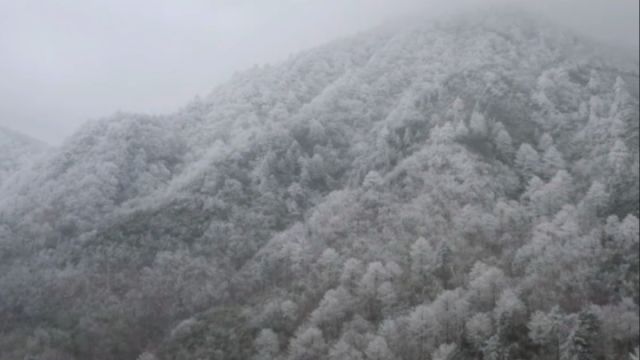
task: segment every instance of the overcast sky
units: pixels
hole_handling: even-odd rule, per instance
[[[0,125],[20,131],[53,144],[58,144],[84,121],[109,115],[118,110],[151,113],[172,112],[198,94],[205,94],[238,71],[254,65],[278,61],[297,51],[321,44],[337,37],[346,36],[398,17],[419,13],[439,14],[492,2],[512,2],[533,4],[548,15],[602,40],[633,48],[638,48],[638,0],[314,0],[0,0]]]

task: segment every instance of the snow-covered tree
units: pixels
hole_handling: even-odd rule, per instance
[[[542,159],[543,172],[547,177],[551,177],[559,170],[566,168],[566,164],[564,159],[561,153],[557,149],[553,144],[546,149]]]
[[[431,273],[435,255],[432,247],[428,241],[422,237],[420,237],[412,244],[410,250],[411,272],[411,278],[421,297],[423,298],[432,282],[431,279],[432,273]]]
[[[374,336],[369,342],[365,351],[366,358],[373,360],[392,360],[396,359],[395,355],[391,351],[388,346],[384,338],[380,336]]]
[[[487,311],[493,309],[507,283],[507,280],[502,270],[495,267],[489,266],[481,262],[477,262],[470,272],[469,287],[470,298],[474,306],[479,309]]]
[[[587,309],[579,313],[576,324],[564,345],[563,356],[564,358],[574,360],[590,360],[598,358],[598,349],[597,347],[598,337],[600,333],[600,323],[596,315],[591,311]]]
[[[495,142],[498,152],[507,159],[511,159],[514,153],[513,142],[511,137],[509,133],[506,129],[501,129],[497,134],[495,138]]]
[[[345,341],[341,339],[330,349],[328,360],[364,360],[363,354],[357,349]]]
[[[360,279],[364,273],[364,268],[362,262],[359,260],[354,258],[350,258],[344,263],[340,279],[340,284],[347,289],[353,293],[355,293]]]
[[[352,299],[348,292],[343,288],[339,287],[339,288],[327,291],[316,309],[311,314],[311,322],[325,331],[323,332],[330,338],[337,336],[340,324],[351,309],[352,305]]]
[[[360,282],[358,290],[359,295],[364,301],[366,314],[369,319],[377,319],[381,316],[381,312],[383,307],[382,296],[387,294],[385,290],[381,291],[380,287],[389,280],[390,276],[387,270],[381,262],[372,262],[367,267],[367,269]]]
[[[436,351],[432,354],[432,360],[448,360],[452,358],[452,357],[455,353],[457,349],[457,345],[453,343],[449,343],[451,344],[444,344],[440,345]]]
[[[289,346],[289,358],[292,360],[320,360],[324,358],[328,350],[322,333],[318,328],[310,327],[297,335],[291,342]]]
[[[630,158],[630,154],[628,149],[625,143],[621,140],[616,140],[613,146],[610,150],[608,156],[608,161],[613,175],[617,177],[621,176],[627,170],[627,166],[629,163]]]
[[[253,359],[256,360],[270,360],[274,359],[279,352],[279,343],[278,336],[270,329],[262,329],[258,335],[255,341],[255,345],[256,353]]]
[[[560,360],[561,352],[561,347],[565,340],[567,335],[566,330],[566,321],[565,317],[556,305],[548,314],[541,311],[537,311],[531,315],[531,318],[528,324],[529,333],[529,337],[533,343],[542,346],[544,350],[552,355],[554,360]]]
[[[541,160],[539,155],[537,151],[529,144],[523,143],[519,148],[516,154],[515,164],[525,177],[525,178],[529,178],[539,173],[541,168]]]
[[[487,136],[489,131],[489,126],[485,117],[485,116],[478,111],[474,109],[471,115],[469,122],[469,127],[470,133],[474,136],[483,138]]]
[[[591,226],[600,213],[605,210],[609,200],[609,195],[604,185],[596,181],[594,181],[585,195],[578,205],[578,209],[584,226]]]
[[[538,150],[544,153],[555,144],[553,139],[549,133],[546,132],[539,138],[538,143]]]
[[[481,350],[484,343],[493,335],[494,331],[493,321],[491,316],[486,313],[477,313],[467,321],[465,327],[465,333],[469,341],[477,350]]]

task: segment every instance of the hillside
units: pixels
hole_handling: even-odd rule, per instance
[[[638,193],[638,63],[530,15],[510,11],[459,16],[434,23],[415,22],[384,27],[294,56],[282,64],[256,68],[240,75],[177,112],[162,117],[121,113],[89,124],[41,160],[21,169],[10,182],[0,185],[0,359],[278,359],[287,360],[352,359],[557,359],[620,359],[638,346]]]
[[[28,164],[32,160],[45,151],[48,147],[44,143],[14,131],[0,127],[0,186],[13,174]]]

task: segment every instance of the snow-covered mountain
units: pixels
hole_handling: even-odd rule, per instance
[[[388,26],[294,56],[282,64],[251,69],[174,114],[158,117],[122,113],[87,125],[57,149],[17,173],[0,188],[0,321],[0,359],[243,359],[552,359],[556,356],[619,359],[638,345],[638,62],[529,15],[510,11],[453,17],[439,22]]]

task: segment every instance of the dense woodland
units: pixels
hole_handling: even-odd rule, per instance
[[[195,360],[433,360],[478,359],[599,360],[638,359],[639,325],[639,158],[638,61],[616,56],[614,51],[531,16],[517,13],[482,13],[426,23],[391,25],[294,56],[279,65],[253,68],[173,114],[162,116],[123,114],[89,123],[63,144],[9,174],[0,184],[0,360]]]

